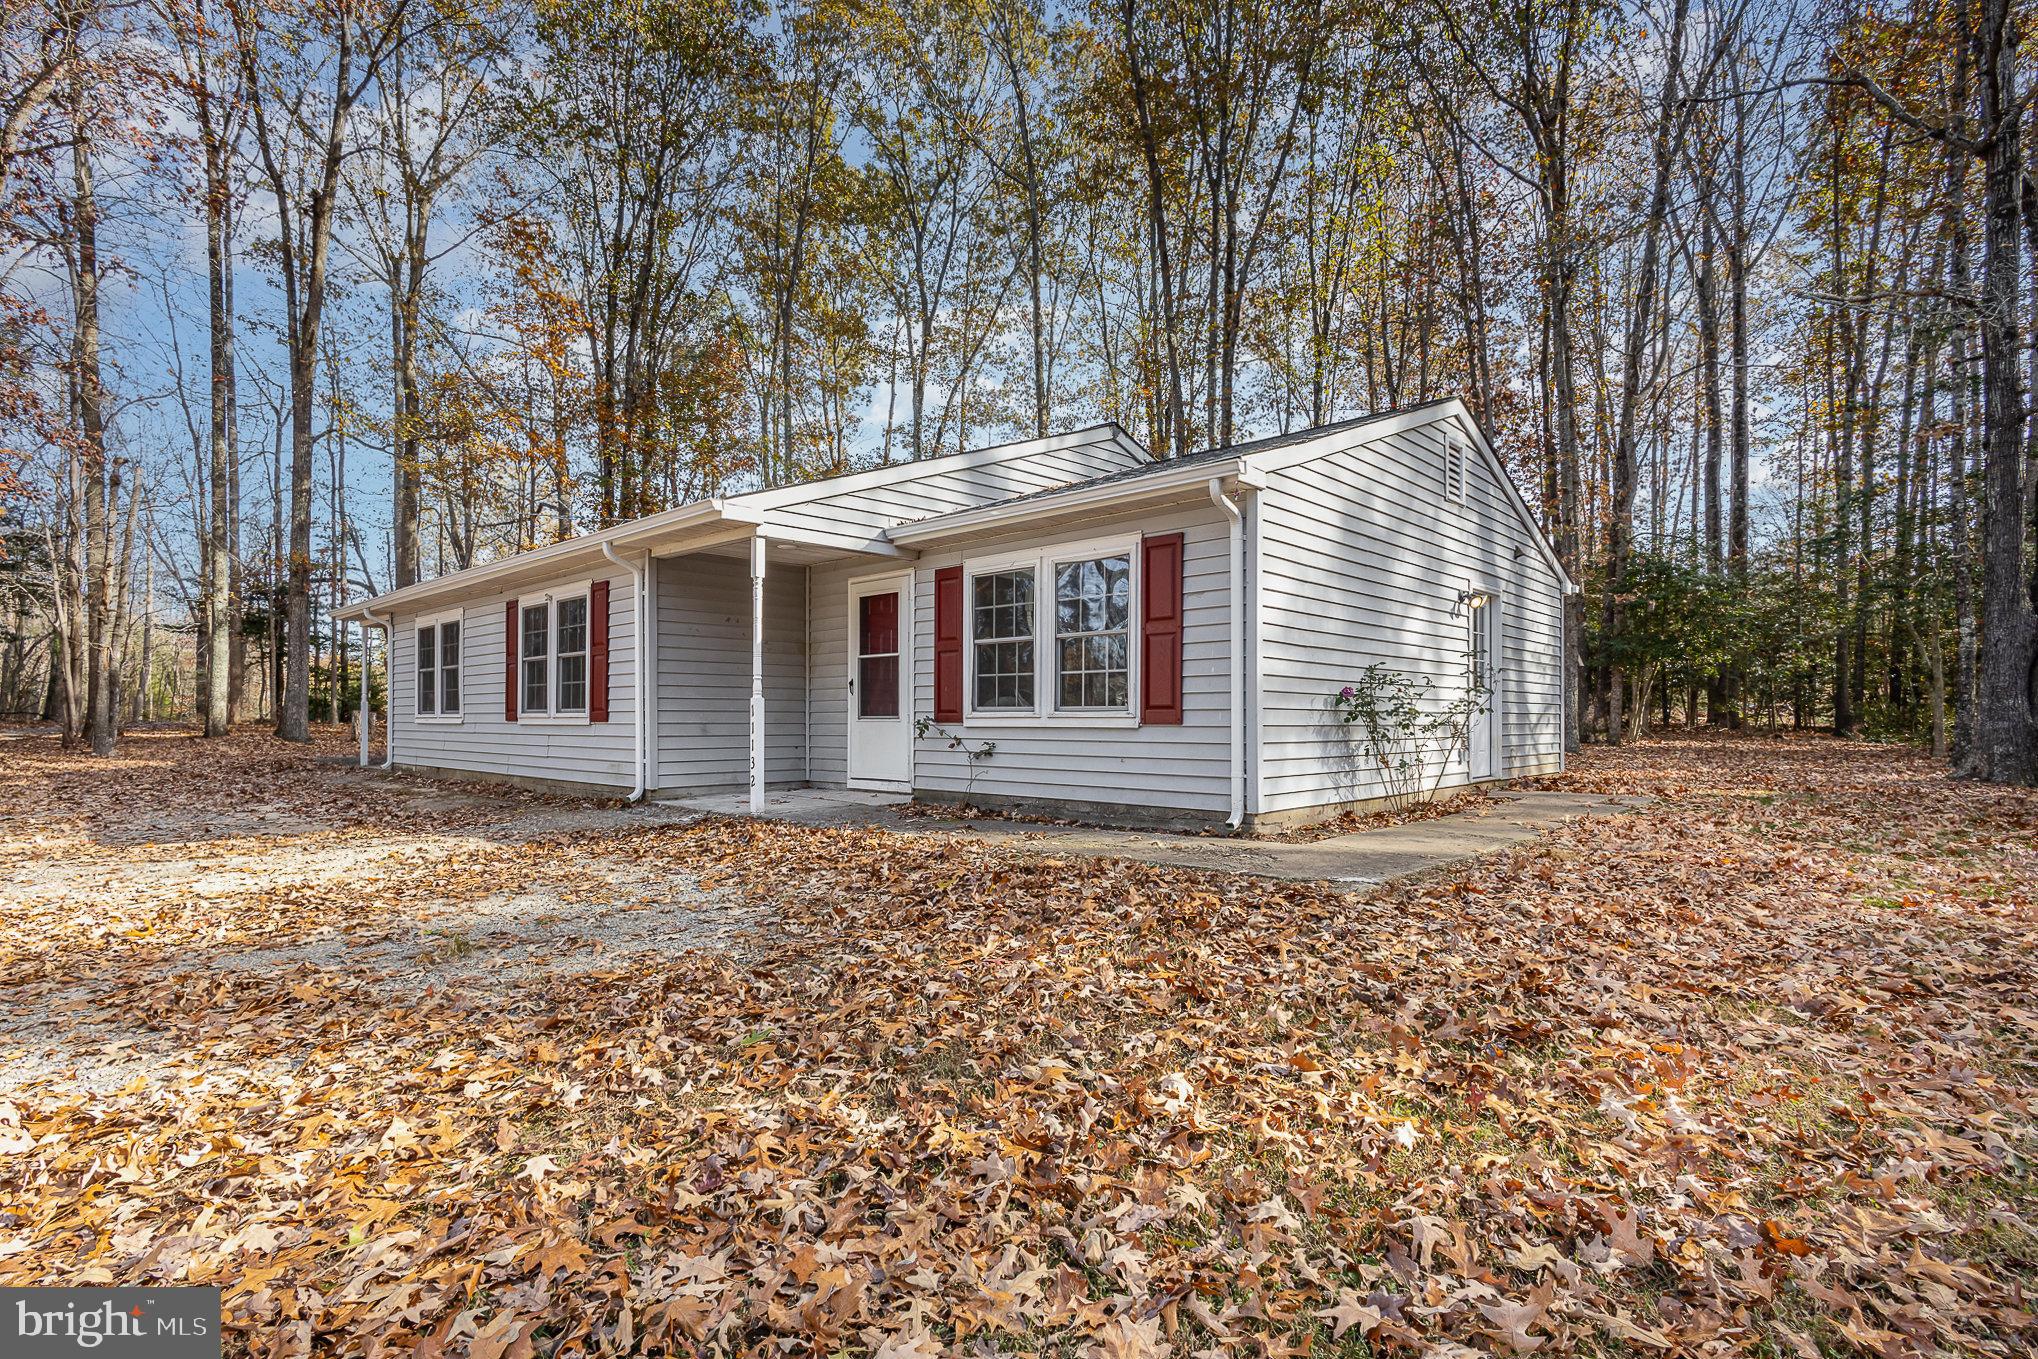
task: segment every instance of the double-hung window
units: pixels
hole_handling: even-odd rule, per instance
[[[520,712],[531,719],[548,717],[585,718],[588,708],[589,597],[584,587],[522,603],[519,610]]]
[[[1132,554],[1128,551],[1054,563],[1056,592],[1055,705],[1058,711],[1129,712],[1130,690]]]
[[[580,715],[587,712],[588,598],[583,594],[553,601],[553,651],[555,682],[555,712]]]
[[[524,604],[521,610],[520,644],[521,670],[521,711],[527,715],[541,715],[550,712],[549,667],[550,601]]]
[[[1134,718],[1137,539],[1054,547],[1025,555],[970,562],[964,565],[968,717],[980,721],[1022,717],[1128,720]]]
[[[989,571],[971,577],[971,634],[973,657],[975,707],[982,712],[1033,712],[1036,706],[1036,567],[1028,566]]]
[[[414,679],[417,717],[457,720],[462,712],[462,617],[458,613],[420,620],[415,630]]]

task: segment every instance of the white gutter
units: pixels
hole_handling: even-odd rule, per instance
[[[1246,810],[1246,697],[1244,692],[1246,664],[1244,528],[1241,507],[1224,494],[1222,477],[1211,477],[1208,482],[1209,498],[1230,517],[1228,529],[1230,574],[1229,609],[1231,641],[1230,650],[1230,811],[1226,826],[1234,831],[1242,825]]]
[[[387,770],[393,767],[393,741],[394,653],[393,618],[378,618],[364,607],[361,611],[362,631],[361,663],[362,667],[360,709],[362,716],[359,765],[363,768],[368,767],[372,716],[370,705],[370,669],[366,630],[371,626],[382,628],[385,635],[385,759],[380,768]]]
[[[1246,474],[1242,457],[1199,460],[1096,483],[955,512],[889,529],[886,536],[896,544],[912,545],[1055,514],[1094,510],[1112,505],[1143,500],[1168,491],[1192,490],[1208,479],[1237,478]]]
[[[633,635],[634,660],[633,669],[633,758],[634,784],[626,800],[635,803],[643,797],[647,785],[645,765],[646,730],[645,677],[647,668],[644,655],[644,572],[617,556],[609,542],[601,541],[600,548],[609,561],[629,573],[632,581]]]

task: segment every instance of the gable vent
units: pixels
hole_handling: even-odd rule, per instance
[[[1446,500],[1452,503],[1463,504],[1466,498],[1468,445],[1463,437],[1456,429],[1446,431],[1443,464],[1443,492]]]

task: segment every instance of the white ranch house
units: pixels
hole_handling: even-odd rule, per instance
[[[1462,689],[1476,672],[1492,695],[1441,786],[1506,780],[1562,768],[1563,596],[1573,588],[1468,410],[1448,400],[1160,462],[1115,424],[699,502],[382,595],[340,615],[389,635],[387,765],[637,797],[690,797],[746,789],[754,811],[776,787],[873,789],[1143,825],[1242,825],[1319,818],[1382,794],[1332,698],[1372,661]]]

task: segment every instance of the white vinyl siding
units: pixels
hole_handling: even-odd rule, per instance
[[[415,639],[419,615],[396,617],[392,705],[396,715],[395,758],[397,765],[463,771],[494,777],[530,777],[627,791],[634,784],[634,681],[636,653],[631,578],[625,573],[610,577],[609,721],[600,723],[505,721],[504,609],[509,599],[541,598],[548,590],[585,589],[585,571],[570,580],[539,581],[514,591],[499,591],[470,598],[462,604],[461,665],[462,714],[458,723],[417,718],[415,710]]]
[[[1338,722],[1330,698],[1373,662],[1434,679],[1441,689],[1463,686],[1467,667],[1468,617],[1458,598],[1466,591],[1492,589],[1503,614],[1498,676],[1504,719],[1499,777],[1554,769],[1561,759],[1561,590],[1557,579],[1483,452],[1466,442],[1463,504],[1438,494],[1445,468],[1445,418],[1436,421],[1402,433],[1362,442],[1274,473],[1254,504],[1258,528],[1261,692],[1257,709],[1261,749],[1256,812],[1289,811],[1379,796],[1381,788],[1360,754],[1356,731]],[[1459,761],[1443,772],[1443,788],[1467,782],[1465,765]]]
[[[628,575],[589,565],[583,553],[550,573],[542,566],[514,572],[517,588],[452,587],[423,606],[392,609],[394,645],[390,666],[397,763],[502,776],[529,776],[609,787],[633,785],[634,604]],[[649,740],[653,789],[741,786],[748,777],[749,586],[745,561],[697,554],[657,562],[660,702]],[[1132,440],[1102,427],[1060,447],[991,450],[914,464],[766,494],[777,504],[772,519],[843,542],[874,541],[895,524],[1127,469],[1146,460]],[[610,718],[604,724],[547,717],[505,722],[504,603],[584,583],[595,572],[610,580]],[[811,699],[806,673],[805,570],[774,561],[767,591],[767,743],[770,783],[797,783],[807,778],[806,721]],[[421,620],[462,610],[461,720],[416,717],[416,629]],[[836,765],[841,763],[841,713],[833,713]],[[861,560],[896,567],[899,559],[876,556]],[[547,663],[547,704],[556,680]],[[827,653],[839,665],[840,640]],[[710,630],[689,635],[696,622]]]
[[[974,763],[974,793],[1005,798],[1142,807],[1223,817],[1229,798],[1228,528],[1207,498],[985,538],[969,547],[969,557],[1050,552],[1064,543],[1184,532],[1184,722],[1179,725],[1134,725],[1127,719],[1053,714],[1008,718],[976,713],[958,728],[946,727],[915,741],[913,784],[917,790],[955,797],[971,791],[971,763],[964,752],[948,749],[948,734],[962,733],[970,746],[995,741],[993,757]],[[813,703],[811,778],[817,785],[840,786],[846,781],[847,623],[846,581],[887,567],[875,562],[862,566],[814,571],[812,595]],[[960,551],[927,552],[914,566],[913,716],[932,720],[934,572],[963,562]]]

